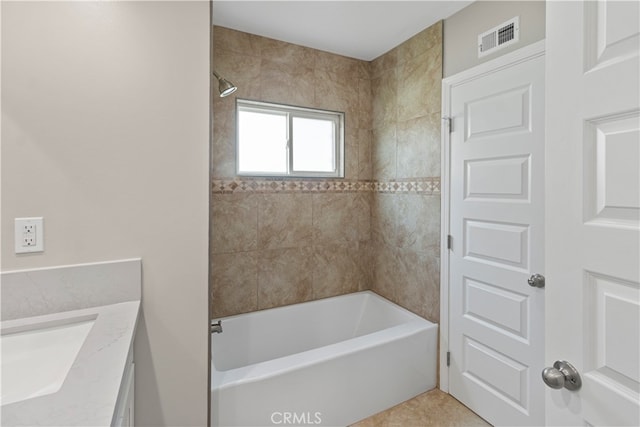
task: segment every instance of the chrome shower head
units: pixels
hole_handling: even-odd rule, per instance
[[[212,71],[213,74],[216,78],[218,80],[220,97],[225,97],[231,94],[237,90],[237,88],[234,84],[223,78],[214,71]]]

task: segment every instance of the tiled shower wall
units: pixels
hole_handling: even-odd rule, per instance
[[[370,205],[372,193],[367,190],[371,179],[371,88],[369,63],[220,27],[214,27],[214,69],[238,86],[234,97],[215,98],[212,157],[212,275],[211,280],[213,315],[217,317],[300,302],[367,289],[372,280],[366,248],[370,239]],[[235,97],[345,112],[345,180],[258,180],[235,177]]]
[[[214,69],[237,85],[239,90],[231,97],[215,98],[212,157],[211,297],[214,318],[305,301],[367,289],[371,289],[425,317],[437,321],[438,291],[437,253],[439,234],[439,156],[441,49],[441,26],[439,22],[373,62],[365,62],[220,27],[214,27]],[[235,96],[242,98],[283,103],[345,112],[345,178],[336,180],[298,179],[267,180],[235,177]]]
[[[442,23],[439,22],[371,62],[372,83],[373,141],[372,159],[374,180],[383,181],[428,181],[437,182],[438,189],[430,192],[375,192],[372,201],[372,256],[374,279],[371,289],[385,297],[434,322],[439,322],[439,289],[440,193],[439,189],[442,58]]]

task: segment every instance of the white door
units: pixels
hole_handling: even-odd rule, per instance
[[[452,84],[450,89],[450,211],[449,232],[452,237],[452,247],[449,253],[449,392],[493,425],[541,425],[544,421],[544,387],[540,380],[544,351],[544,288],[529,286],[528,279],[534,274],[544,272],[544,43],[539,43],[535,46],[502,57],[493,64],[484,64],[476,71],[480,74]]]
[[[616,2],[547,2],[547,65],[546,120],[547,124],[546,239],[547,288],[546,293],[546,365],[550,366],[557,360],[569,361],[582,376],[582,387],[577,391],[548,388],[546,394],[546,423],[550,425],[640,425],[640,311],[639,307],[640,219],[640,72],[639,61],[640,39],[640,3],[636,1]]]

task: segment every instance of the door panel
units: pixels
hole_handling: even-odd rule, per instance
[[[640,181],[640,170],[637,163],[626,161],[627,158],[636,159],[640,158],[640,139],[639,116],[636,112],[629,115],[587,121],[585,129],[585,153],[584,168],[586,189],[585,194],[585,219],[596,224],[626,226],[637,228],[640,222],[640,191],[627,183]]]
[[[464,363],[464,375],[501,399],[508,402],[521,411],[526,412],[528,401],[527,397],[528,383],[527,367],[498,351],[468,337],[464,337],[463,357]]]
[[[538,378],[543,365],[543,335],[544,289],[530,287],[526,281],[533,273],[544,273],[543,241],[544,237],[544,60],[542,52],[536,54],[452,86],[449,105],[452,122],[450,137],[451,179],[449,229],[454,241],[449,256],[449,346],[451,353],[449,376],[449,392],[493,425],[541,425],[544,421],[544,390]]]
[[[518,131],[529,132],[530,114],[529,108],[530,86],[517,87],[500,93],[493,93],[483,98],[477,99],[467,103],[465,114],[466,141],[483,138],[488,138],[503,134],[512,134]]]
[[[509,156],[507,157],[486,158],[479,160],[465,161],[465,201],[479,201],[483,199],[489,199],[493,201],[502,201],[512,202],[518,200],[529,203],[529,182],[530,156]]]
[[[519,339],[528,340],[528,301],[527,296],[507,289],[504,284],[499,286],[470,279],[465,277],[463,281],[464,305],[464,316],[490,329],[495,329],[500,333]],[[501,307],[497,311],[496,307]]]
[[[640,425],[640,270],[640,61],[640,2],[593,1],[589,2],[547,2],[547,211],[546,363],[549,367],[557,359],[567,360],[577,368],[582,377],[582,389],[576,392],[548,389],[546,423],[552,425]]]
[[[464,219],[464,259],[471,261],[489,263],[502,268],[513,268],[526,271],[528,266],[528,235],[529,227],[525,224],[510,224],[491,221],[481,221]]]

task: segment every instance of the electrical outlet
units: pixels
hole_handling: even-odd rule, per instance
[[[36,247],[36,228],[35,224],[31,223],[25,223],[22,228],[22,246],[32,247]]]
[[[24,233],[23,238],[23,246],[28,246],[26,247],[35,246],[36,244],[36,240],[35,236],[31,233]]]
[[[35,217],[33,218],[15,218],[15,253],[23,253],[42,252],[44,251],[43,230],[43,217]]]

